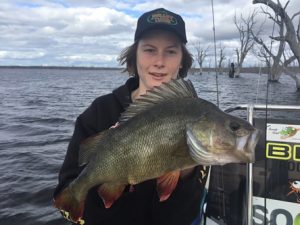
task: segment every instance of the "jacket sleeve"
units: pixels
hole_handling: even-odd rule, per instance
[[[190,176],[178,182],[177,186],[171,196],[167,200],[163,202],[159,202],[157,195],[153,200],[153,214],[154,224],[165,225],[171,224],[174,225],[190,225],[195,219],[200,212],[200,204],[203,197],[204,190],[205,184],[207,177],[208,171],[208,167],[196,166],[194,170]]]
[[[112,94],[108,94],[97,98],[77,119],[75,125],[74,132],[69,143],[66,155],[59,173],[58,184],[54,192],[54,197],[67,186],[71,182],[79,176],[84,167],[78,167],[78,160],[80,144],[83,140],[97,133],[107,129],[116,123],[123,109],[121,105],[117,102]],[[111,210],[107,213],[97,192],[97,188],[95,187],[90,190],[86,198],[86,202],[83,216],[87,224],[110,224],[109,221],[113,218],[119,218],[115,215],[120,214],[116,206],[115,210]],[[108,223],[103,223],[102,220],[107,220]],[[110,223],[115,224],[117,223]]]
[[[76,120],[74,132],[69,143],[67,152],[64,161],[60,170],[59,175],[58,184],[54,192],[54,197],[73,180],[79,175],[83,168],[79,167],[78,164],[79,147],[81,142],[86,138],[98,132],[103,129],[105,125],[99,126],[97,119],[97,108],[95,100]]]
[[[79,148],[81,142],[88,137],[93,135],[103,130],[108,129],[113,122],[110,118],[106,120],[102,119],[107,115],[101,115],[104,113],[99,110],[103,104],[99,104],[99,102],[104,102],[106,98],[101,97],[97,99],[76,119],[74,131],[68,146],[68,149],[64,161],[60,170],[58,180],[58,184],[54,192],[54,197],[56,195],[79,175],[83,168],[78,166],[78,162]]]

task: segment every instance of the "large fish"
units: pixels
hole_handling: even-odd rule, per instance
[[[172,192],[176,186],[181,170],[193,167],[197,165],[222,165],[227,163],[254,162],[254,149],[258,141],[259,131],[246,121],[236,117],[226,114],[213,104],[198,97],[191,82],[180,79],[171,81],[153,89],[130,105],[120,119],[120,123],[116,128],[110,129],[88,139],[82,143],[79,155],[79,166],[86,165],[79,177],[54,198],[54,206],[69,215],[70,220],[77,222],[82,221],[85,200],[88,190],[97,185],[100,185],[99,192],[107,209],[121,196],[126,185],[133,185],[151,179],[157,178],[157,190],[161,201],[166,200]]]

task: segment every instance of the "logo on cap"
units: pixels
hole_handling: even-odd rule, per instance
[[[175,17],[171,15],[170,15],[165,11],[158,11],[154,13],[147,18],[147,21],[150,23],[165,23],[171,25],[177,25],[177,21]]]

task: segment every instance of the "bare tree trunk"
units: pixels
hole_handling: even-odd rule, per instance
[[[200,70],[200,75],[202,75],[203,69],[203,67],[202,66],[204,61],[207,56],[207,51],[209,47],[203,48],[202,47],[200,41],[197,42],[193,44],[196,50],[196,54],[195,58],[198,64],[200,69],[199,72]]]
[[[221,45],[223,44],[220,44],[220,51],[218,65],[219,74],[222,75],[223,73],[223,68],[222,64],[223,62],[226,58],[224,54],[224,49],[226,48]]]
[[[241,15],[239,21],[236,16],[235,14],[234,18],[234,22],[239,32],[240,40],[240,48],[236,49],[237,59],[237,66],[236,70],[235,77],[239,77],[241,69],[244,61],[250,49],[252,49],[253,45],[254,45],[254,41],[251,34],[251,29],[252,31],[255,24],[255,20],[254,20],[257,13],[254,11],[250,13],[247,19],[244,19],[242,15]]]
[[[237,64],[235,72],[234,77],[237,77],[238,78],[240,74],[241,67],[242,65],[240,63],[240,56],[239,49],[234,50],[236,51],[237,59]]]
[[[300,15],[300,12],[295,13],[292,17],[289,16],[285,10],[289,2],[289,0],[283,8],[279,0],[278,0],[276,5],[272,0],[253,0],[253,4],[261,3],[266,5],[272,9],[276,15],[280,16],[286,27],[286,33],[285,37],[279,37],[276,39],[280,39],[284,38],[284,40],[288,43],[298,62],[299,68],[300,66],[300,44],[299,27],[299,23],[298,26],[297,33],[294,27],[293,22],[292,20],[298,15]]]
[[[268,76],[269,81],[276,82],[278,82],[282,73],[282,68],[278,63],[276,66],[274,63],[270,69],[269,78]]]
[[[294,74],[285,67],[295,59],[297,59],[298,63],[298,67],[300,68],[300,18],[297,27],[297,32],[293,24],[293,20],[295,17],[300,15],[300,10],[291,17],[287,14],[286,9],[289,3],[289,1],[288,0],[284,7],[281,5],[280,0],[277,0],[277,4],[271,0],[253,0],[253,4],[261,3],[262,4],[266,5],[272,9],[274,11],[275,15],[280,17],[280,21],[284,24],[286,28],[286,32],[284,36],[281,32],[279,37],[270,37],[281,42],[282,43],[283,41],[288,43],[290,48],[294,55],[287,60],[284,61],[282,70],[294,80],[295,80],[297,91],[300,91],[300,79],[295,72]],[[274,18],[271,17],[274,21],[275,22]]]
[[[238,78],[240,74],[241,70],[241,66],[239,64],[236,68],[234,76],[236,78]]]
[[[281,74],[282,72],[282,66],[280,65],[281,59],[283,55],[285,46],[285,42],[283,38],[279,40],[279,45],[277,49],[277,55],[273,54],[274,50],[271,48],[275,47],[271,45],[271,47],[267,47],[263,40],[256,35],[254,33],[251,29],[251,33],[255,42],[262,47],[261,51],[258,54],[259,57],[263,57],[267,63],[269,68],[270,68],[268,75],[268,80],[274,82],[278,82]],[[264,13],[268,15],[270,19],[271,19],[278,25],[279,29],[279,36],[283,37],[284,35],[284,24],[282,20],[277,16],[274,17],[270,14],[262,9]],[[257,34],[261,33],[262,27],[260,27],[258,32],[257,33]],[[273,35],[269,38],[274,39]]]

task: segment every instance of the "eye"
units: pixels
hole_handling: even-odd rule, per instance
[[[173,50],[167,50],[167,54],[173,55],[171,54],[177,54],[177,51]]]
[[[143,52],[153,53],[155,50],[151,48],[147,48],[143,50],[145,51]]]
[[[240,124],[236,122],[230,122],[229,126],[231,130],[235,132],[236,131],[240,128]]]

